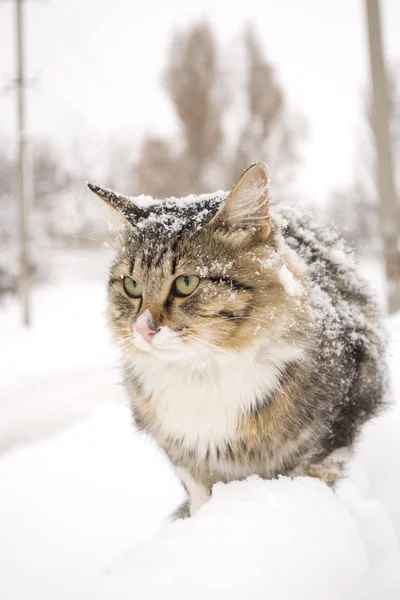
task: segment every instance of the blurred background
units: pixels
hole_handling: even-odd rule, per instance
[[[181,1],[89,0],[0,0],[0,296],[16,294],[18,288],[25,297],[22,320],[32,321],[32,287],[45,282],[98,277],[104,251],[101,244],[108,234],[85,190],[86,179],[131,195],[145,193],[159,197],[230,188],[245,167],[255,161],[266,161],[271,169],[273,198],[297,204],[339,227],[347,239],[355,245],[359,258],[376,265],[383,253],[382,232],[390,238],[387,258],[393,283],[388,294],[396,295],[389,309],[400,308],[398,251],[399,205],[395,197],[399,178],[400,138],[400,3],[396,0],[381,1],[381,41],[374,2],[340,0],[321,2],[317,0],[253,0],[234,4],[220,0]],[[378,51],[382,49],[386,68],[387,90],[379,105],[384,168],[391,170],[379,189],[377,154],[373,125],[373,98],[370,51],[374,51],[378,95],[386,83]],[[389,131],[394,169],[389,168],[384,129]],[[382,226],[380,202],[385,204],[386,226]],[[369,40],[366,6],[371,6]],[[21,198],[21,168],[24,178]]]

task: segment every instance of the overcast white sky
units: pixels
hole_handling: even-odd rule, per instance
[[[170,0],[39,0],[26,3],[27,64],[29,77],[38,78],[29,92],[29,130],[32,134],[46,136],[67,148],[75,138],[84,143],[87,156],[95,159],[100,151],[107,154],[106,139],[121,135],[135,148],[145,130],[172,133],[176,125],[160,81],[168,43],[174,30],[198,19],[208,19],[215,28],[221,45],[234,53],[235,41],[245,22],[254,23],[267,54],[275,66],[291,106],[305,116],[309,126],[308,137],[303,150],[304,162],[299,179],[299,190],[315,201],[322,200],[331,189],[350,180],[355,164],[356,138],[361,118],[361,94],[368,80],[364,0]],[[5,86],[14,76],[14,8],[11,2],[0,5],[0,86]],[[400,62],[400,0],[382,0],[386,53],[390,62]],[[10,144],[15,126],[14,99],[12,92],[0,96],[0,134]]]

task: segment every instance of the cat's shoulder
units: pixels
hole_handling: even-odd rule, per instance
[[[354,249],[344,240],[336,226],[322,221],[313,215],[293,205],[281,203],[277,204],[271,203],[271,216],[287,245],[308,263],[317,263],[321,266],[325,265],[340,271],[354,271],[356,267],[355,262]]]

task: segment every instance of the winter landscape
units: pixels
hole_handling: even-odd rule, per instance
[[[400,3],[396,0],[381,1],[255,0],[235,4],[224,0],[150,0],[144,4],[126,0],[56,0],[33,2],[0,2],[0,351],[0,600],[400,600],[400,209],[400,107],[399,35]],[[262,160],[271,169],[271,197],[274,203],[287,202],[335,226],[355,249],[359,267],[384,310],[390,375],[387,409],[365,426],[343,478],[334,490],[315,477],[264,479],[256,477],[214,485],[212,499],[191,518],[172,522],[170,516],[186,495],[168,460],[149,437],[135,429],[116,351],[111,342],[105,316],[108,269],[113,257],[113,240],[85,186],[88,180],[130,195],[147,194],[159,198],[230,189],[246,166]],[[387,94],[387,115],[376,120],[385,130],[393,165],[377,143],[372,110],[373,86],[368,33],[380,28],[376,14],[366,21],[366,5],[380,7],[385,76],[379,79]],[[22,310],[21,292],[24,282],[29,282],[28,309]],[[25,98],[25,125],[15,101]],[[25,73],[15,58],[18,48],[25,58]],[[382,165],[390,184],[382,187]]]
[[[9,600],[54,598],[74,600],[196,598],[350,599],[399,598],[400,588],[400,507],[399,503],[400,473],[397,464],[400,458],[400,382],[398,374],[400,355],[400,316],[389,319],[391,372],[395,405],[368,426],[337,494],[324,484],[312,479],[251,480],[216,486],[213,499],[193,519],[169,524],[169,516],[183,498],[183,490],[168,463],[151,441],[133,428],[114,353],[109,342],[103,316],[105,290],[102,279],[112,252],[105,250],[89,260],[82,281],[69,283],[67,268],[63,268],[63,284],[59,280],[37,289],[34,296],[34,326],[29,333],[20,328],[17,302],[7,302],[1,309],[1,354],[2,358],[0,439],[1,443],[0,476],[0,597]]]

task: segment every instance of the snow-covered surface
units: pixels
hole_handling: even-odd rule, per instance
[[[0,598],[8,600],[42,599],[72,600],[237,599],[320,599],[345,600],[394,599],[400,597],[400,468],[400,375],[400,315],[391,319],[390,357],[396,406],[367,427],[349,469],[349,477],[341,483],[337,495],[316,479],[261,481],[257,479],[216,486],[212,501],[201,509],[194,519],[168,524],[168,516],[184,495],[166,460],[149,440],[133,430],[115,360],[103,325],[104,285],[93,278],[70,284],[60,274],[59,281],[34,293],[34,327],[28,333],[19,329],[17,308],[13,302],[0,307]]]
[[[215,485],[213,502],[203,507],[194,521],[181,521],[164,529],[151,543],[140,545],[120,560],[111,572],[103,574],[95,583],[84,590],[82,597],[101,599],[129,597],[129,590],[135,590],[135,597],[173,599],[234,598],[239,600],[244,597],[255,599],[272,598],[311,598],[315,599],[362,598],[369,596],[371,589],[393,595],[399,582],[396,573],[398,555],[393,534],[377,506],[369,506],[359,515],[359,500],[355,501],[355,509],[339,500],[329,488],[317,480],[299,478],[293,481],[286,478],[276,481],[266,482],[252,477],[249,481]],[[369,556],[369,529],[378,530],[382,552]],[[148,577],[152,571],[156,577]]]

